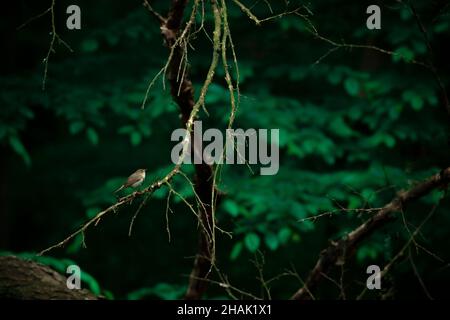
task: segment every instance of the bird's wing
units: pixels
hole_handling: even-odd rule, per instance
[[[141,180],[141,178],[140,174],[136,173],[133,173],[133,174],[129,176],[125,184],[126,187],[132,186],[133,185],[139,181]]]

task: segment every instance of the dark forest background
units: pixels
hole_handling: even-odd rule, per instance
[[[372,1],[304,1],[243,1],[257,17],[268,17],[300,7],[323,38],[313,35],[309,23],[293,13],[257,25],[231,1],[227,1],[230,27],[239,64],[241,100],[234,128],[280,128],[280,170],[275,176],[261,176],[242,165],[225,165],[219,188],[227,194],[217,210],[218,225],[233,234],[233,238],[217,233],[217,265],[233,286],[268,299],[259,279],[261,267],[266,280],[291,272],[306,278],[323,248],[359,225],[374,212],[353,209],[384,207],[402,188],[406,190],[450,165],[449,119],[435,75],[420,63],[433,63],[447,93],[450,70],[450,9],[447,1],[411,1],[426,30],[432,52],[408,4],[397,1],[381,2],[382,30],[366,29],[366,8]],[[0,107],[0,252],[38,260],[64,274],[68,264],[78,264],[83,271],[83,287],[113,299],[180,299],[185,292],[197,247],[197,220],[179,198],[172,196],[170,220],[171,243],[168,239],[165,216],[168,190],[157,190],[137,218],[131,237],[127,230],[138,201],[103,219],[98,225],[87,230],[84,249],[81,236],[40,258],[34,254],[65,238],[81,224],[116,201],[113,191],[137,168],[148,168],[146,186],[172,168],[170,133],[181,125],[177,106],[160,78],[151,90],[145,109],[140,109],[149,83],[164,65],[168,56],[157,22],[142,5],[142,1],[55,1],[55,24],[58,35],[71,46],[73,53],[57,42],[49,60],[46,87],[43,91],[44,60],[51,40],[51,20],[48,14],[17,30],[21,24],[50,6],[52,1],[15,1],[1,12]],[[348,299],[354,299],[365,288],[367,265],[376,264],[382,268],[392,260],[430,211],[436,209],[404,255],[382,281],[382,289],[367,292],[363,298],[409,299],[448,298],[449,277],[450,203],[443,189],[438,189],[408,206],[393,222],[377,231],[358,246],[354,256],[345,261],[343,284]],[[212,16],[206,2],[205,29],[190,40],[189,71],[198,95],[211,59]],[[206,127],[226,128],[230,104],[223,71],[220,67],[205,99],[209,115],[199,113]],[[269,283],[272,298],[288,299],[302,284],[294,275],[284,275]],[[316,299],[342,298],[338,285],[324,278],[315,294]],[[66,9],[72,3],[81,7],[81,30],[66,30]],[[172,184],[179,193],[194,202],[193,191],[185,179],[177,176]],[[211,283],[204,298],[227,298],[225,290]],[[156,11],[166,14],[170,1],[151,1]],[[328,276],[339,282],[342,269],[337,266]],[[368,47],[372,46],[388,50],[388,55]],[[185,169],[192,178],[194,170],[187,165]],[[210,279],[219,280],[213,272]]]

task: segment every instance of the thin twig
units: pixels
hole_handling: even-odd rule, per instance
[[[428,299],[433,300],[433,298],[426,287],[424,282],[420,275],[414,262],[412,256],[411,250],[409,248],[409,260],[411,264],[413,270],[418,280],[426,295]]]
[[[385,206],[375,215],[336,242],[332,242],[329,247],[323,250],[314,268],[311,270],[304,286],[297,291],[291,298],[298,300],[309,298],[309,291],[316,287],[321,279],[323,273],[328,273],[331,268],[339,261],[343,259],[349,253],[354,252],[355,247],[376,230],[392,220],[392,213],[397,212],[405,208],[409,203],[426,195],[433,190],[438,188],[447,186],[450,182],[450,166],[439,173],[432,176],[423,182],[416,185],[408,191],[400,191],[395,198]]]
[[[165,24],[167,20],[167,19],[163,17],[163,16],[153,9],[153,8],[150,4],[148,0],[144,0],[143,6],[148,9],[151,14],[157,19],[160,24]]]

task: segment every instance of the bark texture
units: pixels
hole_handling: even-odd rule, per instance
[[[68,289],[66,283],[66,278],[49,267],[30,260],[24,260],[14,256],[2,256],[0,259],[0,299],[21,299],[28,300],[32,299],[47,300],[53,299],[62,300],[97,300],[98,298],[90,292],[84,289]]]
[[[167,77],[170,84],[171,94],[179,108],[183,125],[185,128],[195,104],[194,89],[190,76],[188,68],[180,76],[180,70],[184,69],[183,61],[184,47],[179,45],[175,46],[179,34],[188,0],[173,0],[171,7],[167,17],[163,17],[151,10],[152,14],[156,17],[160,24],[161,33],[166,45],[169,49],[174,48],[172,57],[168,66],[168,72]],[[213,167],[203,162],[200,164],[195,164],[195,170],[196,174],[194,184],[196,192],[202,205],[199,205],[199,216],[202,221],[202,225],[208,230],[201,228],[199,230],[198,248],[185,298],[189,300],[200,299],[207,287],[207,282],[201,279],[206,279],[211,268],[212,244],[206,232],[212,235],[212,209],[211,204],[214,185],[213,173]],[[202,154],[201,141],[195,141],[191,133],[191,140],[192,154]],[[220,195],[220,192],[216,191],[216,195]],[[191,128],[195,131],[195,125]]]

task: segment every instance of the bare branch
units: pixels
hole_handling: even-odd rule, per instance
[[[23,28],[34,21],[45,15],[51,11],[52,10],[52,6],[51,6],[39,14],[30,18],[19,26],[16,30],[19,30]]]
[[[428,299],[433,300],[433,298],[426,287],[424,282],[420,275],[418,270],[414,262],[412,255],[411,250],[409,250],[409,260],[413,269],[414,273],[416,276],[427,297]]]
[[[151,5],[148,0],[144,0],[143,5],[144,7],[148,9],[151,14],[157,19],[160,24],[165,24],[167,19],[165,18],[160,14],[156,11],[155,11]]]
[[[276,18],[280,18],[287,15],[294,14],[298,14],[298,12],[303,8],[301,7],[300,7],[290,11],[286,11],[279,14],[276,14],[266,18],[260,19],[255,15],[251,12],[251,10],[238,0],[233,0],[233,1],[241,10],[243,12],[247,15],[250,20],[254,21],[257,26],[259,26],[264,22],[265,22],[276,19]],[[269,3],[269,8],[272,14],[272,9]]]
[[[51,33],[50,31],[51,38],[48,50],[46,55],[43,60],[44,68],[44,73],[42,83],[42,90],[46,89],[45,88],[48,70],[48,64],[51,54],[55,52],[55,42],[58,41],[58,44],[61,44],[67,48],[71,52],[73,52],[72,48],[58,35],[56,31],[55,18],[55,1],[57,0],[52,0],[50,7],[45,10],[39,14],[32,17],[18,27],[17,30],[19,30],[26,26],[32,22],[44,16],[49,12],[51,16]]]
[[[432,209],[416,229],[413,234],[411,234],[408,240],[395,256],[387,263],[381,272],[380,277],[382,278],[386,276],[392,268],[396,262],[400,260],[400,258],[404,257],[407,249],[410,249],[411,243],[413,243],[413,239],[419,234],[422,228],[435,212],[437,205],[434,205]],[[366,286],[363,291],[358,295],[357,300],[359,300],[363,297],[367,290]],[[415,266],[413,266],[414,270]]]
[[[315,266],[310,273],[303,287],[298,290],[291,298],[297,300],[310,299],[310,293],[318,284],[323,277],[323,274],[327,274],[334,265],[341,263],[344,258],[354,252],[354,249],[366,238],[376,230],[392,220],[393,218],[392,214],[405,208],[409,203],[426,195],[433,190],[439,188],[446,188],[450,182],[450,166],[409,190],[399,192],[397,196],[377,213],[358,227],[336,242],[332,242],[329,247],[322,251],[320,257]]]

